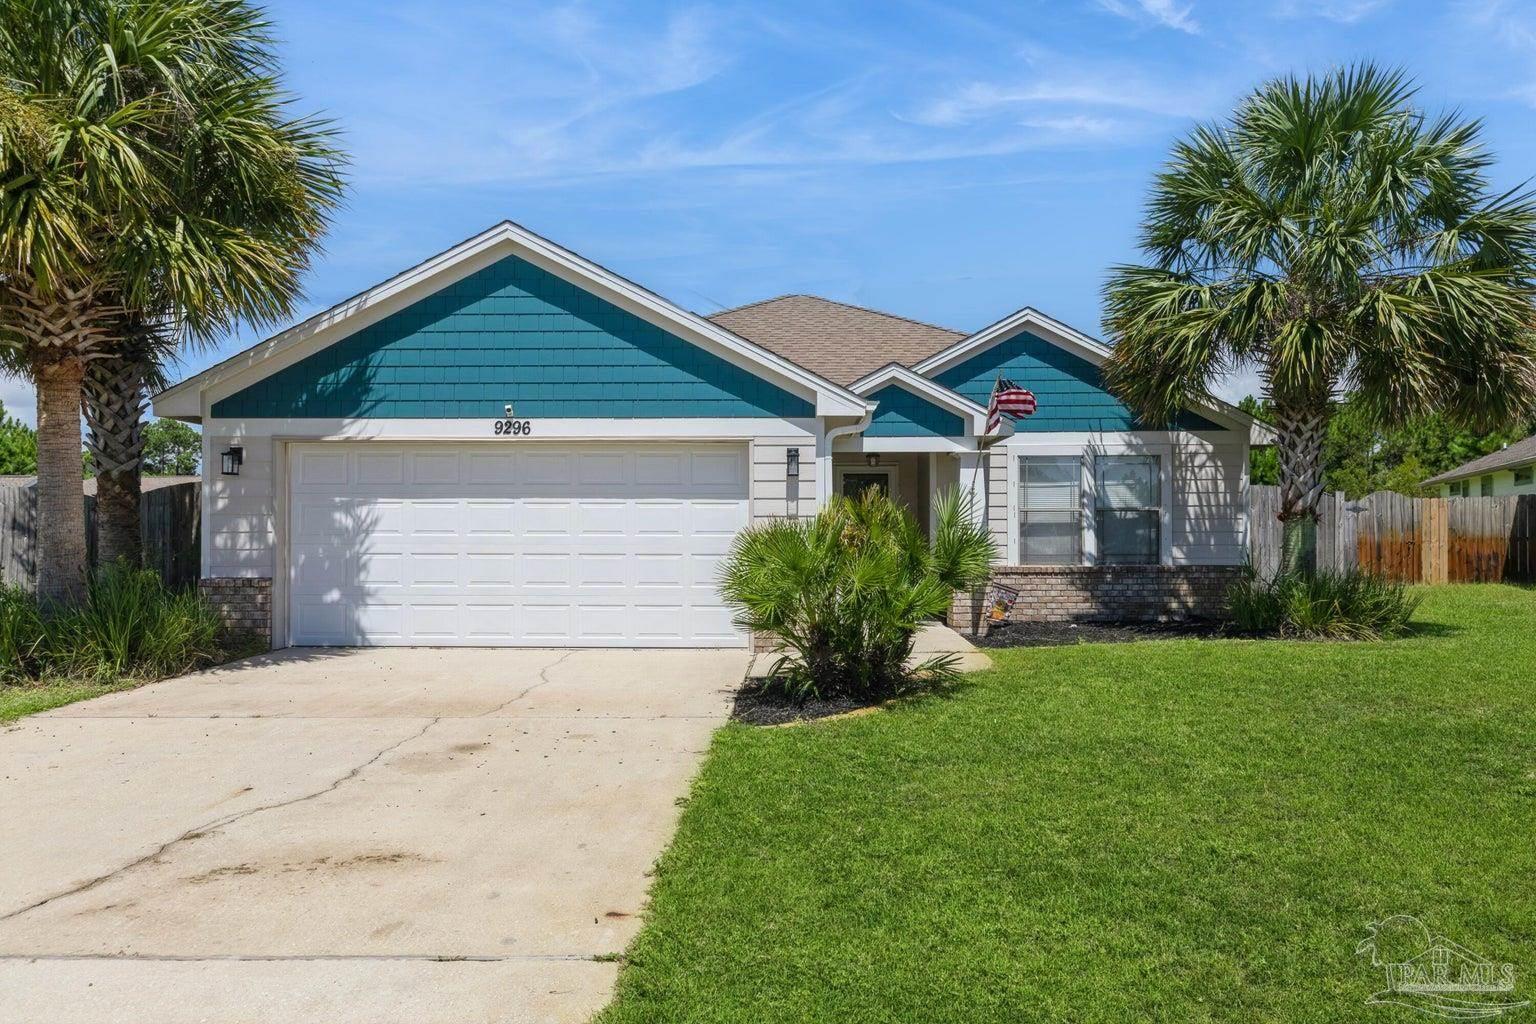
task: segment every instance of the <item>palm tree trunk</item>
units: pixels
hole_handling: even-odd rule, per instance
[[[142,418],[145,405],[143,365],[133,353],[115,353],[90,361],[84,375],[84,409],[89,432],[87,443],[97,472],[97,561],[105,566],[123,558],[137,566],[142,560],[140,493],[141,458],[143,449]]]
[[[60,286],[45,292],[22,280],[9,281],[7,301],[0,303],[7,328],[20,337],[22,349],[27,355],[37,393],[38,483],[37,593],[42,601],[56,606],[76,603],[84,596],[87,554],[86,529],[82,482],[81,422],[82,386],[86,361],[110,335],[109,318],[121,311],[101,308],[94,300],[101,287],[92,281],[73,287]]]
[[[66,605],[77,603],[83,597],[86,567],[86,527],[82,483],[81,426],[81,384],[84,366],[78,359],[66,358],[38,365],[34,376],[37,393],[38,477],[38,541],[37,592],[45,604]]]
[[[1280,511],[1278,517],[1282,524],[1281,572],[1311,575],[1316,571],[1317,541],[1317,524],[1323,487],[1322,451],[1327,429],[1329,408],[1325,397],[1322,401],[1291,400],[1274,402],[1280,493]]]

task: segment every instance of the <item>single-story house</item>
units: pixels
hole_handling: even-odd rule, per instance
[[[956,487],[970,494],[996,540],[1000,579],[1025,592],[1014,613],[1055,617],[1188,614],[1208,607],[1246,559],[1248,448],[1264,428],[1220,401],[1189,408],[1170,424],[1144,424],[1103,388],[1105,345],[1030,307],[970,334],[810,296],[790,295],[702,317],[516,224],[504,222],[155,396],[155,414],[203,424],[203,587],[238,621],[269,623],[273,645],[746,646],[716,588],[717,571],[737,532],[751,523],[812,514],[832,496],[875,487],[898,496],[930,526],[935,494]],[[988,430],[986,403],[1000,375],[1036,393],[1036,415]],[[960,621],[985,594],[957,600]]]
[[[1451,470],[1428,479],[1424,483],[1425,488],[1434,488],[1440,497],[1500,497],[1536,493],[1536,434],[1507,446],[1499,451],[1471,460]]]

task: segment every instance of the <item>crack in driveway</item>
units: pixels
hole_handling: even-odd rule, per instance
[[[442,720],[441,716],[433,718],[417,731],[386,746],[324,787],[309,793],[227,815],[190,829],[162,844],[150,853],[72,887],[1,915],[0,922],[5,922],[65,898],[86,892],[150,862],[154,862],[170,849],[184,842],[198,838],[260,813],[292,806],[323,796],[336,790],[393,751],[423,735]]]
[[[539,677],[540,681],[529,686],[508,700],[474,717],[489,717],[494,715],[526,697],[534,691],[550,683],[549,672],[577,653],[576,648],[567,651],[554,661],[539,670]]]

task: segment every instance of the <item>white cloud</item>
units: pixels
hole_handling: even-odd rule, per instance
[[[971,123],[1005,113],[1018,113],[1027,108],[1067,106],[1116,109],[1179,119],[1199,116],[1206,108],[1207,100],[1199,92],[1171,89],[1143,79],[1124,68],[1117,74],[1081,73],[1052,73],[1013,83],[973,82],[926,102],[909,116],[918,123],[939,126]]]
[[[36,417],[36,400],[35,393],[30,383],[20,379],[6,376],[0,376],[0,402],[4,407],[5,414],[21,420],[30,426],[34,426]]]
[[[1140,22],[1149,22],[1191,34],[1197,34],[1201,31],[1198,22],[1192,17],[1193,5],[1181,5],[1169,0],[1096,0],[1099,7],[1118,16]]]
[[[1319,17],[1342,24],[1353,24],[1389,6],[1395,0],[1286,0],[1275,7],[1275,13],[1282,17],[1296,18]]]

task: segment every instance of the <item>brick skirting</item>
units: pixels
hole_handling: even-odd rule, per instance
[[[1020,592],[1008,616],[1009,621],[1063,622],[1166,621],[1193,618],[1219,618],[1226,613],[1226,591],[1245,572],[1241,566],[1150,566],[1122,565],[1114,566],[1003,566],[995,568],[992,580]],[[970,635],[983,631],[987,590],[971,594],[957,593],[950,612],[949,625]]]
[[[268,578],[204,578],[199,580],[199,593],[218,613],[227,632],[254,634],[264,638],[270,647],[272,636],[272,580]]]

